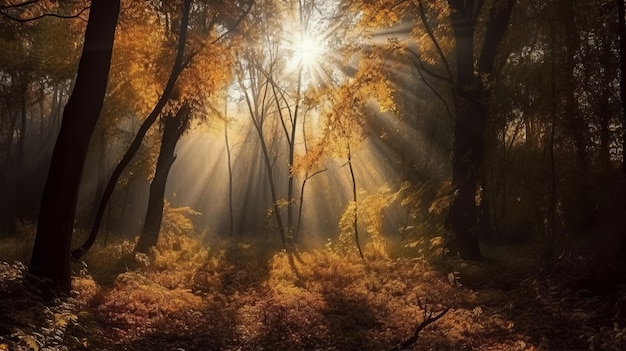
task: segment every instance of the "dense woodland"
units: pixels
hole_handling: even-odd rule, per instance
[[[1,0],[0,13],[0,350],[626,350],[626,167],[624,163],[626,91],[626,26],[623,0],[247,0],[225,1],[183,0]]]

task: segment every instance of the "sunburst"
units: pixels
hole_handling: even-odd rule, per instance
[[[318,37],[317,37],[305,32],[297,34],[295,40],[293,40],[291,44],[292,55],[290,65],[294,67],[309,69],[318,64],[325,50],[323,44]]]

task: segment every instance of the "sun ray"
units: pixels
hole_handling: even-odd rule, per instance
[[[317,62],[323,52],[323,47],[319,40],[308,33],[300,33],[293,44],[293,56],[291,60],[292,65],[301,66],[307,68],[311,66]]]

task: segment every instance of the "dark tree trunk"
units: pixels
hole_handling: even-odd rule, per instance
[[[451,17],[456,43],[456,52],[457,70],[456,93],[458,100],[454,130],[453,153],[453,165],[452,184],[457,194],[451,206],[448,221],[454,236],[451,242],[451,249],[457,252],[464,259],[478,259],[482,257],[478,243],[477,231],[478,219],[478,212],[475,199],[479,168],[482,161],[482,146],[483,142],[481,134],[484,129],[484,117],[478,110],[475,81],[474,72],[474,55],[473,51],[474,37],[473,1],[455,1],[449,0],[452,11]]]
[[[20,76],[20,130],[18,144],[16,164],[17,184],[17,197],[16,201],[17,205],[16,213],[16,217],[21,220],[25,219],[28,215],[27,205],[28,199],[31,195],[27,190],[25,180],[24,166],[25,156],[25,147],[27,128],[27,96],[28,92],[29,78],[27,73],[22,73]]]
[[[475,260],[482,258],[478,242],[478,224],[479,212],[476,203],[476,193],[479,173],[482,162],[483,151],[483,143],[481,131],[484,126],[484,119],[477,111],[479,106],[470,106],[468,102],[467,106],[459,106],[454,131],[455,137],[453,145],[453,171],[452,184],[457,193],[449,211],[449,223],[454,235],[450,247],[457,252],[461,258]]]
[[[234,236],[234,221],[233,198],[233,177],[231,148],[228,136],[228,123],[225,123],[224,130],[225,144],[227,157],[228,177],[228,183],[229,181],[228,190],[228,196],[229,218],[229,234],[231,237]]]
[[[166,117],[163,123],[163,131],[161,144],[154,177],[151,183],[146,215],[142,233],[135,247],[135,252],[148,253],[150,248],[156,245],[158,240],[163,215],[165,188],[169,172],[176,158],[174,153],[177,142],[187,128],[189,120],[190,112],[188,106],[183,106],[175,116]]]
[[[178,41],[177,53],[173,67],[166,85],[162,94],[150,115],[144,120],[130,146],[114,170],[106,186],[95,215],[94,223],[87,240],[78,248],[72,251],[71,255],[73,260],[78,260],[88,250],[89,250],[95,241],[102,221],[107,204],[112,195],[116,185],[123,172],[139,149],[144,138],[149,129],[154,123],[169,100],[174,89],[174,86],[179,76],[185,68],[190,63],[191,57],[184,61],[184,55],[191,2],[190,0],[186,0],[183,4],[183,10]]]
[[[107,84],[115,31],[120,4],[119,0],[92,0],[89,18],[86,30],[82,54],[79,64],[75,87],[69,100],[64,109],[61,127],[54,149],[41,203],[37,231],[30,264],[29,273],[40,284],[43,296],[51,297],[55,290],[68,294],[70,290],[70,275],[69,254],[78,193],[81,175],[91,135],[94,129],[102,107]]]
[[[626,208],[626,156],[624,155],[626,152],[626,20],[625,18],[626,14],[624,0],[617,0],[618,6],[618,15],[620,47],[620,96],[622,104],[622,198],[622,204],[625,210]],[[626,234],[623,239],[619,253],[624,260],[626,260]],[[621,220],[626,221],[626,216]]]
[[[620,44],[620,95],[622,103],[622,167],[624,188],[626,188],[626,157],[623,156],[626,152],[626,20],[625,18],[626,14],[624,0],[618,0],[618,13]],[[623,201],[623,204],[626,208],[626,197]],[[624,195],[626,195],[626,189],[624,189]]]
[[[451,10],[451,21],[456,42],[456,63],[457,67],[456,92],[457,100],[453,147],[453,167],[452,184],[457,193],[450,208],[448,222],[453,233],[450,248],[458,253],[461,258],[475,260],[482,258],[478,240],[479,222],[480,213],[476,203],[476,195],[484,160],[485,148],[485,133],[487,128],[489,85],[482,82],[484,78],[491,79],[494,63],[498,53],[498,49],[508,26],[514,1],[510,0],[491,9],[483,45],[478,62],[478,78],[474,73],[474,37],[475,25],[474,2],[465,0],[447,0]]]

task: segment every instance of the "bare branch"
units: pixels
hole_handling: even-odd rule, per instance
[[[251,0],[247,9],[245,9],[243,13],[241,15],[235,22],[233,26],[225,32],[219,36],[213,41],[209,44],[213,44],[219,41],[237,29],[241,23],[248,15],[252,9],[254,5],[255,0]]]
[[[328,170],[329,169],[325,168],[314,172],[314,173],[311,174],[306,176],[307,181],[309,179],[310,179],[316,175],[324,172]]]
[[[416,68],[421,79],[424,83],[437,97],[444,105],[448,116],[452,121],[454,117],[451,112],[447,102],[443,97],[437,90],[423,75],[422,70],[432,75],[434,75],[427,71],[424,66],[422,61],[420,60],[419,56],[415,55],[417,63],[413,58],[409,57],[415,68]]]
[[[437,40],[431,27],[427,20],[424,7],[420,0],[418,3],[418,8],[420,13],[420,17],[425,28],[427,33],[436,49],[444,65],[449,78],[448,77],[449,81],[453,81],[453,75],[447,60],[439,43]]]
[[[435,322],[444,316],[448,312],[450,308],[449,307],[433,317],[432,312],[428,312],[424,311],[425,317],[424,321],[421,322],[417,327],[414,333],[414,335],[402,343],[391,349],[388,351],[397,351],[407,349],[417,342],[419,338],[419,334],[429,325]]]
[[[71,19],[78,18],[86,22],[87,20],[81,17],[80,16],[91,7],[86,7],[77,13],[73,15],[62,15],[51,13],[45,13],[34,17],[28,18],[18,18],[13,16],[6,13],[4,8],[0,8],[0,13],[5,17],[13,21],[24,23],[34,21],[46,17],[53,17],[63,19]]]
[[[423,62],[419,56],[415,51],[410,48],[407,47],[405,50],[413,55],[418,61],[420,68],[429,75],[444,81],[451,85],[453,83],[450,78],[447,78],[441,75],[435,73],[427,69]]]
[[[4,5],[0,6],[0,10],[4,10],[8,9],[21,7],[30,5],[31,4],[39,2],[39,0],[29,0],[31,1],[26,1],[22,3],[20,3],[9,5]]]

